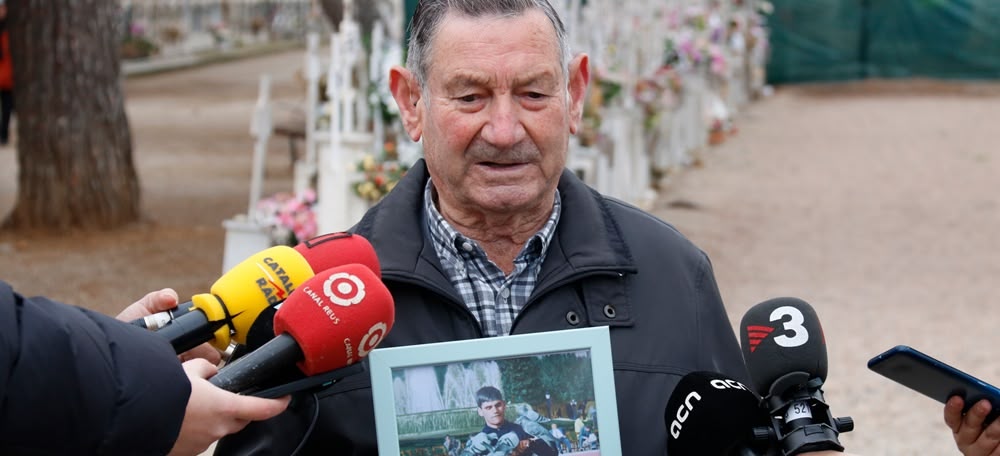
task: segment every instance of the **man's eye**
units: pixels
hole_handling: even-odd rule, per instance
[[[472,103],[478,100],[480,96],[473,94],[469,94],[471,95],[465,95],[458,98],[459,101],[466,103]]]
[[[529,92],[525,95],[529,98],[534,99],[542,99],[546,97],[547,96],[543,94],[538,92]]]

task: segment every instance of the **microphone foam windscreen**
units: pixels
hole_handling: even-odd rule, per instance
[[[745,313],[740,325],[740,334],[742,351],[755,391],[763,396],[767,396],[772,385],[779,378],[792,372],[805,372],[811,378],[826,379],[828,367],[826,346],[823,331],[816,313],[809,304],[798,298],[783,297],[769,300],[756,305]]]
[[[264,309],[283,301],[299,286],[314,275],[314,270],[300,253],[287,246],[274,246],[254,254],[229,270],[211,286],[211,294],[224,304],[237,330],[233,337],[237,342],[245,343],[246,332]]]
[[[308,281],[293,293],[278,310],[274,319],[274,334],[288,333],[299,345],[305,358],[298,366],[307,375],[314,375],[352,364],[364,357],[375,348],[392,328],[394,321],[394,303],[391,295],[379,278],[367,266],[359,264],[348,264],[323,271]]]
[[[312,267],[314,271],[322,271],[345,264],[357,263],[367,266],[377,277],[381,277],[380,265],[375,250],[367,239],[359,235],[343,232],[337,232],[318,236],[302,242],[294,247],[306,260]]]
[[[687,374],[678,383],[668,401],[665,416],[667,431],[667,453],[672,456],[701,456],[708,455],[719,456],[731,454],[742,445],[749,446],[753,438],[753,427],[766,426],[768,417],[765,410],[761,408],[758,397],[743,384],[717,373],[700,371]]]

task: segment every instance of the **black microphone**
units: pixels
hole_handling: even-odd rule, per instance
[[[743,317],[740,327],[742,352],[755,391],[762,396],[770,418],[770,438],[777,441],[783,454],[789,456],[811,451],[833,450],[842,452],[844,447],[838,440],[839,433],[853,431],[853,420],[849,417],[834,418],[830,412],[821,388],[826,379],[828,368],[826,346],[823,331],[815,311],[809,304],[798,298],[783,297],[769,300],[754,306]]]
[[[667,439],[667,453],[672,456],[688,456],[759,455],[766,454],[768,434],[767,430],[768,414],[761,408],[759,397],[742,383],[717,373],[700,371],[687,374],[679,382],[668,400],[665,417],[668,434]]]
[[[245,355],[259,349],[276,337],[274,331],[274,318],[284,301],[266,308],[260,313],[256,319],[250,326],[246,333],[246,344],[236,344],[232,346],[232,352],[229,358],[230,363],[235,361]]]

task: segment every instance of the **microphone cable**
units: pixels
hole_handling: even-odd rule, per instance
[[[318,421],[319,409],[319,399],[317,393],[315,392],[311,393],[311,395],[314,400],[313,403],[314,412],[310,423],[299,444],[292,452],[289,456],[296,456],[305,445],[312,432],[313,432]]]

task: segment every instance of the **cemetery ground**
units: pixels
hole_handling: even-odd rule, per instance
[[[748,308],[774,296],[797,296],[814,305],[822,321],[829,354],[829,375],[824,391],[834,416],[853,416],[857,429],[841,437],[850,452],[863,455],[957,455],[940,417],[941,406],[866,370],[867,359],[896,344],[908,344],[996,384],[1000,384],[998,281],[1000,274],[1000,143],[1000,85],[909,82],[778,87],[774,95],[748,106],[735,120],[740,131],[725,143],[702,152],[702,166],[685,169],[665,179],[652,212],[675,226],[709,254],[735,329]],[[144,222],[107,233],[59,235],[0,233],[0,277],[27,295],[41,294],[112,314],[154,288],[174,287],[184,299],[206,290],[221,273],[224,237],[221,221],[247,210],[252,143],[248,131],[260,73],[271,73],[274,98],[288,106],[305,93],[297,77],[304,55],[296,51],[125,80],[125,88],[143,194]],[[287,142],[272,137],[266,168],[264,195],[290,190],[292,178]],[[16,161],[12,147],[0,148],[0,213],[11,210],[16,190]]]

